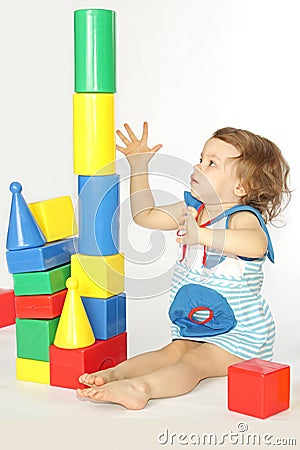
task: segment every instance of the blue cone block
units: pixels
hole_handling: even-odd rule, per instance
[[[119,175],[115,174],[106,176],[78,176],[79,233],[78,246],[78,252],[83,254],[95,256],[105,256],[119,253]]]
[[[16,273],[35,272],[43,271],[65,264],[69,263],[71,259],[71,255],[75,253],[75,249],[77,238],[71,238],[69,239],[59,240],[45,244],[44,246],[19,250],[6,252],[6,259],[9,273],[16,274]]]
[[[81,297],[94,334],[96,339],[105,340],[122,333],[126,330],[126,293],[122,293],[106,299],[99,298]]]
[[[33,216],[22,194],[21,195],[22,188],[21,184],[17,182],[13,182],[10,186],[10,190],[12,193],[12,199],[9,222],[6,245],[7,250],[17,250],[27,248],[32,248],[41,246],[47,242],[43,234]]]

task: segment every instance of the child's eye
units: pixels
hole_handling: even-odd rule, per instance
[[[212,167],[216,166],[215,162],[211,160],[209,163],[209,166],[213,166]]]
[[[201,159],[203,158],[200,158],[199,163],[201,164],[203,160]]]

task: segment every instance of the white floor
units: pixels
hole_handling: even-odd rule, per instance
[[[0,329],[0,441],[1,449],[59,449],[64,448],[71,449],[84,448],[121,450],[168,448],[200,448],[212,448],[212,441],[217,438],[219,448],[267,448],[286,444],[288,439],[297,439],[297,445],[293,445],[293,440],[284,448],[300,448],[300,366],[299,361],[292,365],[291,405],[290,409],[265,420],[257,419],[228,411],[227,406],[227,377],[205,380],[190,394],[175,398],[150,401],[146,409],[139,411],[129,411],[119,405],[105,404],[97,404],[86,401],[79,401],[72,390],[25,382],[15,380],[15,325]],[[207,445],[203,445],[204,433],[213,433],[211,444],[206,439]],[[221,444],[224,432],[230,435],[224,437],[225,443]],[[252,444],[260,439],[260,443],[257,447]]]

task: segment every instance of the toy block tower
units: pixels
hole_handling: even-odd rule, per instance
[[[75,10],[74,17],[75,88],[73,99],[74,172],[78,177],[78,244],[77,253],[71,256],[71,278],[77,280],[74,284],[82,301],[93,331],[95,342],[87,347],[76,345],[71,349],[67,341],[67,327],[60,331],[60,338],[55,340],[50,349],[51,385],[74,388],[83,386],[78,382],[78,377],[84,372],[95,371],[115,365],[127,358],[126,311],[126,296],[124,292],[124,256],[119,251],[119,177],[115,172],[115,157],[114,95],[116,90],[115,12],[101,9]]]
[[[75,83],[74,106],[74,171],[78,176],[79,236],[72,238],[77,232],[72,202],[68,196],[27,204],[22,194],[22,186],[17,181],[11,184],[12,199],[7,240],[7,251],[6,256],[9,272],[13,274],[14,291],[0,292],[2,298],[12,303],[15,299],[16,315],[17,353],[16,369],[17,379],[71,388],[83,387],[78,378],[83,372],[92,372],[113,366],[127,358],[126,309],[126,296],[124,292],[124,256],[119,251],[119,177],[115,172],[114,95],[116,91],[115,12],[107,10],[94,9],[75,11]],[[5,322],[15,320],[10,317]]]
[[[10,186],[12,198],[6,247],[7,247],[6,257],[9,272],[13,274],[14,288],[14,299],[16,314],[16,333],[17,349],[16,372],[17,378],[21,380],[50,384],[50,358],[49,347],[53,342],[66,294],[65,283],[70,274],[70,268],[71,254],[75,253],[74,243],[75,239],[69,237],[78,231],[74,225],[74,212],[70,196],[60,197],[28,205],[22,194],[22,187],[20,183],[14,181]]]

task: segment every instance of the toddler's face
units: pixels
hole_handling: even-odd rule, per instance
[[[240,198],[239,189],[240,184],[236,174],[236,168],[233,160],[227,159],[239,156],[239,151],[233,146],[217,138],[213,138],[208,140],[204,146],[203,151],[200,158],[200,162],[194,166],[194,171],[191,177],[191,193],[207,205],[213,205],[221,203],[239,203]]]

